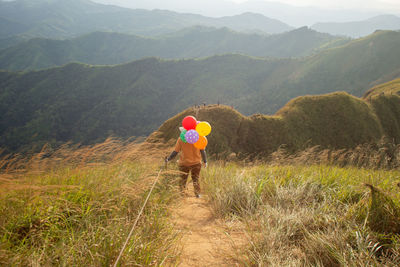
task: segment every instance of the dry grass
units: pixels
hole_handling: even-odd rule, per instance
[[[381,168],[393,168],[398,159],[389,161],[385,152],[386,157],[383,165],[376,164],[379,154],[372,147],[361,147],[351,151],[326,151],[315,147],[291,157],[283,150],[276,152],[273,165],[240,162],[236,164],[224,162],[215,162],[202,172],[202,182],[215,216],[224,219],[228,224],[233,220],[246,226],[249,244],[245,250],[232,256],[244,266],[397,266],[400,262],[400,238],[399,234],[400,208],[400,172],[393,170],[389,171]],[[1,158],[0,185],[0,265],[35,266],[77,266],[109,266],[116,258],[157,172],[163,166],[162,159],[171,147],[161,144],[125,142],[109,138],[105,143],[86,147],[66,145],[54,151],[46,146],[40,153],[24,158],[20,154]],[[134,233],[121,262],[122,266],[158,266],[175,265],[179,260],[177,246],[179,235],[169,221],[168,207],[177,197],[178,172],[173,168],[164,172]],[[355,165],[367,168],[339,167],[345,165]],[[337,160],[346,154],[346,164]],[[320,165],[326,163],[335,163],[340,166]]]
[[[325,149],[319,146],[314,146],[298,152],[296,153],[290,153],[283,147],[272,153],[266,161],[272,164],[280,165],[281,164],[290,164],[294,165],[299,164],[318,164],[335,165],[343,167],[348,166],[352,166],[360,168],[381,169],[396,169],[400,168],[400,146],[392,142],[386,138],[382,138],[377,144],[368,144],[360,145],[352,149],[341,149],[337,150],[331,149]]]
[[[400,236],[397,229],[400,218],[400,194],[397,184],[400,179],[400,173],[396,171],[370,170],[317,165],[309,167],[281,165],[277,166],[257,165],[249,168],[228,163],[225,167],[214,166],[207,170],[203,181],[211,202],[215,215],[230,220],[238,220],[246,224],[250,244],[245,252],[236,256],[241,263],[246,266],[396,266],[400,263],[399,246]],[[365,185],[365,182],[387,192],[383,194],[372,194]]]
[[[105,142],[89,146],[81,146],[78,144],[67,143],[54,150],[46,144],[39,153],[27,153],[23,155],[19,154],[3,155],[0,159],[0,170],[2,174],[28,171],[30,172],[48,170],[53,168],[57,168],[61,166],[88,167],[104,164],[118,164],[127,161],[154,162],[153,160],[160,161],[163,155],[167,153],[168,146],[161,144],[153,144],[145,142],[142,140],[129,141],[131,140],[122,141],[114,138],[108,138]]]
[[[366,98],[370,98],[374,96],[377,96],[386,94],[390,95],[395,94],[399,94],[400,90],[400,79],[395,79],[391,81],[386,83],[380,84],[370,89],[365,93],[363,97]]]
[[[145,144],[123,142],[109,138],[105,143],[84,147],[80,147],[67,144],[54,151],[45,146],[41,152],[24,158],[20,155],[8,156],[3,157],[0,162],[0,265],[9,266],[109,266],[116,258],[157,172],[161,165],[160,148]],[[177,193],[169,182],[168,173],[164,172],[161,180],[156,187],[122,258],[121,264],[125,266],[160,266],[175,262],[179,256],[175,244],[178,236],[168,220],[168,212],[166,208],[176,197]],[[148,153],[143,152],[146,147]]]

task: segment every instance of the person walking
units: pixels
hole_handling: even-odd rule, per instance
[[[207,165],[207,158],[205,150],[201,150],[197,148],[192,144],[183,142],[181,138],[178,138],[174,150],[165,160],[166,164],[173,159],[174,159],[177,154],[180,153],[180,157],[178,163],[179,169],[182,173],[180,183],[179,182],[181,193],[186,189],[187,180],[190,172],[192,178],[195,196],[199,199],[201,197],[200,193],[201,191],[199,181],[200,172],[202,167],[201,160],[203,160],[204,166],[206,169]]]

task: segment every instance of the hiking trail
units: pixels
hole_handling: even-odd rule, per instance
[[[180,261],[178,265],[183,267],[190,266],[238,266],[240,265],[231,258],[239,248],[247,242],[243,232],[235,223],[231,223],[215,218],[207,201],[204,197],[200,198],[195,198],[192,190],[188,190],[173,209],[171,219],[177,230],[181,232],[182,236],[180,243],[181,252]]]

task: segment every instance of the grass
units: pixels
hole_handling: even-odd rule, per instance
[[[369,90],[364,94],[364,98],[371,98],[372,96],[385,95],[385,94],[388,95],[399,94],[400,90],[400,79],[394,79],[392,81],[377,85]]]
[[[287,148],[283,147],[274,152],[268,157],[267,162],[277,165],[282,164],[300,165],[303,164],[317,164],[334,165],[342,167],[351,166],[360,168],[379,169],[398,169],[400,166],[400,146],[384,136],[380,141],[375,144],[367,144],[359,145],[355,148],[343,149],[327,149],[320,146],[313,146],[301,151],[294,153],[290,153]],[[266,161],[266,160],[261,158],[261,160]]]
[[[296,150],[302,150],[311,144],[312,146],[319,145],[326,148],[353,148],[360,144],[377,142],[383,134],[378,119],[369,105],[363,100],[343,92],[337,92],[324,95],[314,96],[303,96],[295,98],[288,102],[277,114],[283,117],[289,132],[289,140],[285,143],[291,146]]]
[[[248,167],[229,164],[225,166],[213,166],[206,171],[203,177],[203,183],[215,215],[226,220],[238,220],[247,225],[247,234],[249,238],[249,244],[242,255],[235,255],[244,266],[397,266],[400,262],[400,222],[400,191],[397,185],[400,179],[400,171],[373,170],[353,168],[343,168],[323,165],[305,166],[281,165],[277,166],[259,165]]]
[[[243,266],[399,266],[400,259],[400,172],[396,170],[333,166],[314,159],[314,154],[306,151],[298,157],[309,158],[309,161],[292,161],[284,157],[269,164],[252,162],[214,162],[202,172],[201,182],[203,190],[215,216],[228,226],[234,221],[245,228],[247,239],[242,248],[232,250],[235,255],[229,255]],[[155,163],[162,156],[164,147],[153,144],[126,143],[111,139],[104,143],[86,147],[66,145],[55,152],[46,146],[41,153],[23,157],[18,155],[0,158],[0,265],[11,266],[109,266],[114,263],[137,215],[160,166]],[[177,174],[173,169],[164,173],[156,187],[120,262],[120,266],[173,266],[179,264],[180,233],[170,221],[170,207],[178,197]]]
[[[394,142],[398,144],[400,143],[400,118],[399,120],[400,112],[400,94],[392,95],[390,86],[387,86],[387,92],[383,93],[382,91],[381,95],[374,95],[369,97],[370,101],[375,113],[378,117],[380,121],[386,136]],[[396,82],[400,83],[400,79]]]
[[[9,159],[0,176],[0,266],[109,266],[114,263],[140,209],[159,167],[155,164],[121,159],[122,155],[127,155],[128,150],[121,151],[122,145],[110,139],[107,143],[95,146],[69,150],[65,146],[63,151],[55,151],[52,156],[37,155],[19,165]],[[168,206],[176,196],[176,192],[161,178],[151,197],[120,262],[120,266],[163,266],[167,263],[174,263],[178,257],[178,251],[175,245],[179,236],[168,220]],[[75,153],[66,158],[59,158],[59,154],[68,154],[67,151]],[[95,152],[96,158],[88,152]],[[118,151],[113,155],[109,152]]]

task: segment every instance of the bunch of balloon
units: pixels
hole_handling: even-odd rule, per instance
[[[192,144],[197,148],[201,150],[204,150],[208,143],[206,136],[210,134],[211,130],[211,126],[208,122],[202,121],[197,121],[195,117],[191,116],[187,116],[183,119],[182,124],[183,128],[181,132],[180,137],[181,138],[183,142],[187,143]]]

